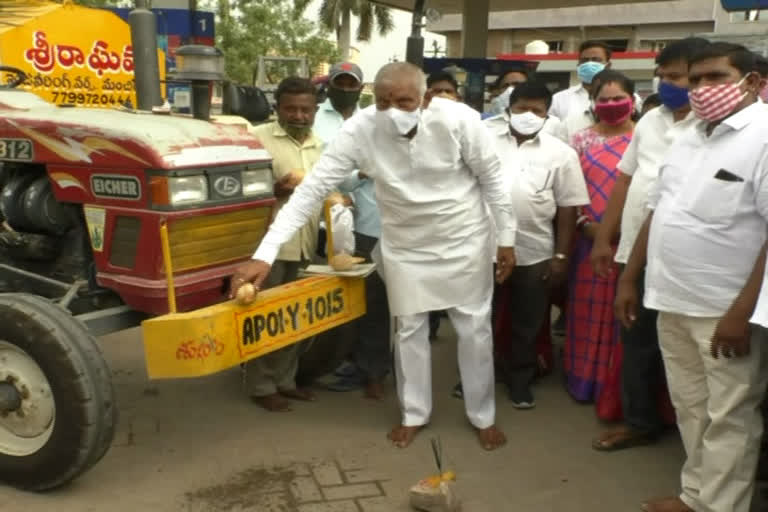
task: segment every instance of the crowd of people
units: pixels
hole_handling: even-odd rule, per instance
[[[394,444],[405,448],[429,421],[432,407],[430,344],[441,312],[450,318],[457,335],[460,382],[455,389],[484,449],[498,449],[507,440],[495,421],[495,381],[503,382],[515,409],[535,408],[532,386],[538,373],[552,366],[549,316],[555,304],[565,324],[563,362],[566,390],[577,401],[596,403],[599,417],[623,423],[591,441],[595,450],[612,451],[653,443],[676,422],[686,451],[679,496],[647,501],[642,509],[653,512],[749,512],[763,428],[760,410],[768,381],[768,275],[765,264],[768,211],[768,62],[740,45],[689,38],[668,44],[656,58],[657,93],[641,101],[630,78],[611,69],[611,49],[601,42],[585,41],[579,52],[578,85],[554,94],[525,69],[513,69],[497,79],[489,113],[482,115],[462,103],[459,85],[448,71],[428,76],[408,63],[384,65],[374,80],[375,106],[356,108],[364,80],[359,66],[340,62],[330,72],[327,99],[317,107],[315,88],[303,78],[286,78],[276,92],[277,120],[254,131],[272,156],[278,212],[253,258],[232,276],[232,291],[248,281],[265,288],[296,279],[299,269],[315,258],[321,204],[332,193],[341,192],[355,215],[356,252],[378,266],[367,280],[367,310],[351,360],[337,370],[333,391],[364,389],[368,397],[380,398],[393,363],[402,421],[388,434]],[[249,395],[269,411],[290,411],[291,399],[314,400],[312,391],[295,386],[300,343],[251,362],[246,370]]]

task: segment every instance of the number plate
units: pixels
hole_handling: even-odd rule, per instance
[[[248,306],[240,306],[232,301],[190,312],[161,316],[143,322],[144,345],[148,372],[151,378],[174,378],[203,376],[235,366],[360,317],[365,313],[365,288],[363,279],[322,276],[316,276],[264,291],[259,294],[256,302]]]
[[[30,161],[34,159],[34,154],[32,141],[28,139],[14,138],[0,138],[0,160],[25,161]]]

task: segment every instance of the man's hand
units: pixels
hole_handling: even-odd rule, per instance
[[[720,354],[727,358],[747,356],[750,352],[750,328],[748,318],[746,319],[729,311],[719,320],[711,341],[711,355],[717,360]]]
[[[288,173],[274,183],[274,193],[276,197],[284,197],[292,194],[297,185],[297,180],[293,173]]]
[[[240,266],[230,280],[230,285],[228,297],[232,300],[236,295],[238,289],[244,284],[249,282],[253,284],[257,292],[260,291],[262,284],[270,272],[271,265],[261,260],[253,260]]]
[[[610,244],[604,242],[596,239],[590,257],[590,261],[594,271],[600,278],[608,278],[612,270],[613,256],[613,252]]]
[[[566,280],[568,272],[568,260],[557,258],[553,258],[550,262],[550,268],[544,279],[549,281],[549,285],[554,288],[559,287]]]
[[[625,328],[629,329],[636,319],[636,313],[638,302],[638,294],[636,286],[632,281],[623,278],[619,278],[614,307],[616,317]]]
[[[497,253],[496,282],[500,284],[506,281],[510,276],[516,264],[516,259],[514,247],[499,247]]]

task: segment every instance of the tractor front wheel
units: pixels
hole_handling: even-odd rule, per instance
[[[27,490],[43,491],[66,484],[88,469],[104,456],[111,443],[116,423],[116,412],[109,370],[94,339],[85,328],[66,311],[48,300],[32,295],[13,293],[0,295],[0,480]]]

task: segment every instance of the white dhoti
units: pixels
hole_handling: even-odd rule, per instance
[[[768,374],[765,367],[768,338],[766,330],[754,327],[750,355],[739,358],[713,358],[710,353],[711,340],[719,318],[698,318],[661,312],[658,318],[659,340],[664,360],[671,398],[677,414],[677,420],[687,457],[681,473],[682,487],[681,499],[697,512],[749,512],[754,486],[754,480],[763,426],[759,407],[765,391]]]
[[[475,427],[482,429],[492,426],[495,421],[494,373],[491,319],[491,295],[487,299],[479,303],[451,308],[447,312],[458,335],[458,359],[467,416]],[[420,426],[429,423],[432,408],[431,347],[428,338],[428,312],[398,317],[394,343],[397,389],[402,411],[402,425],[407,426]]]

